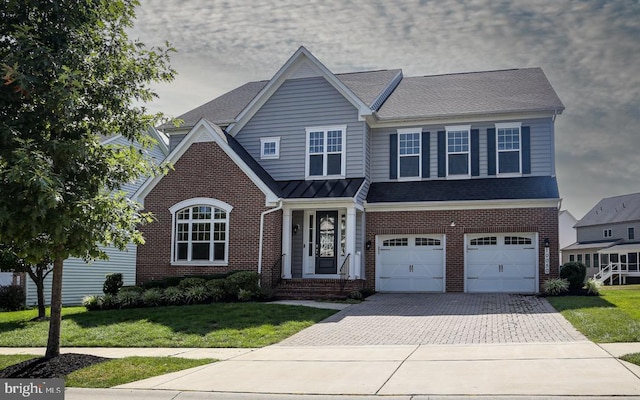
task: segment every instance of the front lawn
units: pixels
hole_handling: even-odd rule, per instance
[[[106,388],[177,371],[211,363],[216,360],[210,359],[189,359],[170,357],[128,357],[117,359],[113,359],[95,364],[72,372],[64,377],[66,387],[101,388]],[[37,355],[0,355],[0,371],[10,366],[27,360],[39,358]]]
[[[174,306],[87,312],[83,307],[64,307],[62,313],[61,346],[67,347],[263,347],[280,341],[311,325],[324,319],[337,311],[331,310],[287,305],[256,303],[216,303],[206,305]],[[29,321],[37,315],[37,310],[0,313],[0,347],[27,347],[46,346],[49,323]]]
[[[602,288],[600,297],[580,296],[569,296],[547,297],[548,301],[577,329],[591,340],[595,342],[605,343],[620,342],[640,342],[640,285],[625,285],[623,286],[607,286]]]

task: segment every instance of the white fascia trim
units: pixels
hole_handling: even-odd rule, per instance
[[[155,127],[151,126],[150,126],[148,130],[148,133],[157,141],[158,145],[165,156],[165,157],[168,155],[169,151],[169,138],[165,135],[159,132]]]
[[[354,207],[355,205],[354,201],[350,198],[324,198],[320,199],[284,199],[284,210],[299,209],[322,209],[345,208]]]
[[[496,209],[525,208],[557,208],[559,199],[525,199],[521,200],[485,200],[463,201],[439,202],[422,202],[372,203],[365,203],[365,212],[410,211],[436,211],[459,210]]]
[[[295,67],[306,59],[319,70],[321,75],[352,104],[358,110],[359,116],[359,120],[364,120],[363,115],[370,115],[374,112],[363,102],[309,51],[302,45],[278,71],[269,82],[243,110],[236,118],[237,122],[233,124],[229,125],[228,134],[235,136],[276,91],[296,69]]]
[[[117,134],[117,135],[104,139],[101,143],[102,145],[106,145],[110,144],[110,143],[115,141],[123,136],[122,134]]]
[[[223,132],[220,127],[203,119],[201,119],[189,132],[186,136],[167,157],[165,161],[174,164],[187,150],[191,144],[198,142],[214,142],[219,145],[224,152],[229,156],[265,195],[267,206],[277,202],[279,198],[230,147]],[[144,205],[144,200],[146,196],[159,182],[163,177],[163,175],[157,175],[145,181],[135,193],[132,198]]]

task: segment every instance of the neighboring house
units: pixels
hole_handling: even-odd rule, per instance
[[[577,239],[577,235],[576,231],[575,226],[578,221],[568,210],[562,210],[559,214],[559,238],[560,258],[559,256],[560,265],[564,264],[563,263],[562,249],[574,243],[576,243]]]
[[[136,248],[135,244],[129,244],[126,251],[120,251],[113,247],[102,248],[108,255],[110,260],[96,260],[90,264],[79,258],[70,258],[64,261],[63,276],[62,303],[66,305],[80,304],[84,295],[103,294],[103,286],[106,274],[115,273],[122,273],[124,285],[134,285],[136,272]],[[168,153],[168,137],[151,127],[148,133],[158,142],[147,152],[159,163],[163,161]],[[37,295],[36,286],[28,276],[25,278],[27,295],[27,306],[37,305]],[[100,143],[104,145],[114,144],[123,145],[132,144],[129,140],[120,135],[106,138]],[[142,178],[135,182],[124,184],[122,188],[130,197],[147,178]],[[52,275],[50,273],[45,282],[44,294],[46,303],[50,303]],[[141,148],[139,144],[135,142],[134,146]]]
[[[577,261],[587,265],[587,277],[596,275],[596,279],[624,283],[627,277],[640,277],[639,261],[640,247],[640,193],[604,198],[581,219],[575,226],[577,233],[577,241],[562,249],[563,262]]]
[[[544,280],[558,275],[558,209],[560,201],[555,174],[554,149],[554,121],[565,108],[540,68],[533,68],[404,78],[401,69],[334,74],[302,46],[269,81],[250,82],[179,117],[186,122],[181,128],[167,127],[174,170],[165,176],[152,178],[136,194],[158,221],[143,227],[146,244],[138,248],[137,282],[190,274],[207,274],[235,270],[257,270],[262,276],[262,285],[275,286],[280,295],[314,297],[366,287],[387,292],[538,292]],[[550,253],[545,264],[545,245]]]

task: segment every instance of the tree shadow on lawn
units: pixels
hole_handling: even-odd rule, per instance
[[[618,308],[615,304],[611,303],[600,296],[558,296],[556,297],[545,297],[557,311],[582,309],[587,308]]]
[[[216,303],[205,305],[175,306],[140,308],[86,312],[62,317],[66,320],[71,320],[83,328],[92,328],[125,323],[148,322],[168,327],[174,332],[187,334],[206,335],[214,331],[224,329],[242,330],[267,325],[277,326],[289,322],[295,321],[304,322],[309,321],[314,323],[323,320],[336,311],[329,310],[312,309],[305,307],[257,303]]]

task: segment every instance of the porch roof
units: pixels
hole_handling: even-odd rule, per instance
[[[640,252],[640,243],[624,243],[626,244],[621,244],[599,250],[598,253],[603,254],[622,254],[632,252]]]
[[[579,243],[575,243],[568,246],[560,250],[566,251],[564,250],[574,250],[595,249],[606,248],[616,243],[615,241],[609,241],[605,242],[601,242]]]
[[[285,198],[303,198],[307,199],[322,198],[351,198],[356,195],[365,178],[349,178],[347,179],[313,180],[301,180],[279,181],[277,183],[279,187],[281,195]]]

